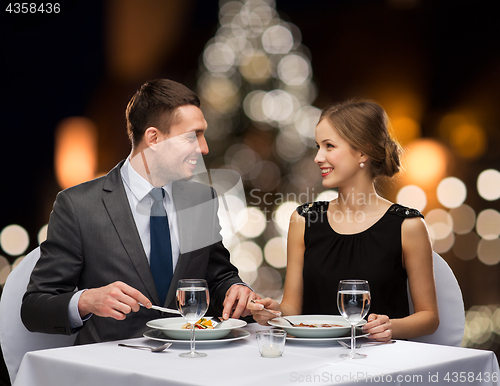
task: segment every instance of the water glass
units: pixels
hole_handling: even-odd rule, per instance
[[[343,280],[339,282],[337,301],[338,308],[340,313],[351,325],[351,350],[349,354],[342,354],[341,357],[345,358],[356,359],[365,358],[367,355],[355,352],[355,327],[367,314],[370,307],[371,298],[368,281],[364,280]]]
[[[206,353],[200,353],[195,351],[195,324],[199,319],[205,315],[209,305],[209,292],[207,282],[202,279],[183,279],[178,282],[177,294],[176,296],[178,309],[182,315],[190,325],[190,352],[180,354],[181,357],[196,358],[201,357],[205,357]]]

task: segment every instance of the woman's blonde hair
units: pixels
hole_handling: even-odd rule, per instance
[[[389,119],[384,109],[377,103],[373,101],[361,99],[353,99],[333,105],[325,109],[321,114],[319,122],[325,119],[337,130],[341,137],[347,141],[354,149],[360,151],[368,156],[369,160],[369,165],[374,179],[380,176],[391,177],[400,170],[400,158],[402,150],[399,144],[391,138],[389,131]]]

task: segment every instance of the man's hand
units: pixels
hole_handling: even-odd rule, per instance
[[[235,284],[227,291],[223,305],[224,306],[222,318],[226,320],[230,317],[237,319],[241,316],[246,316],[250,314],[250,310],[247,309],[247,304],[249,300],[254,299],[260,299],[260,296],[255,293],[249,288],[243,285]]]
[[[103,317],[110,317],[119,320],[125,319],[127,314],[131,312],[136,312],[140,309],[139,302],[148,308],[151,308],[151,302],[139,291],[122,282],[118,281],[104,287],[89,289],[84,291],[80,297],[78,304],[78,308],[81,318],[91,313]]]

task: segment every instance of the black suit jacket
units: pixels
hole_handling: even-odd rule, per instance
[[[47,239],[41,246],[41,257],[32,273],[30,282],[23,300],[21,315],[24,324],[30,331],[37,332],[71,334],[68,313],[69,302],[75,290],[101,287],[116,281],[122,281],[140,291],[155,304],[160,303],[148,262],[133,217],[120,174],[123,160],[105,176],[62,191],[57,196],[49,222]],[[205,185],[187,181],[178,181],[173,184],[172,196],[177,211],[181,252],[164,305],[175,308],[175,293],[178,280],[182,278],[205,278],[209,285],[211,304],[217,312],[221,312],[226,291],[234,284],[242,282],[235,267],[229,261],[229,253],[220,240],[220,228],[217,216],[217,200],[213,189]],[[79,331],[75,344],[80,344],[139,337],[147,329],[146,322],[161,316],[159,312],[142,308],[138,312],[129,314],[123,322],[93,315]]]

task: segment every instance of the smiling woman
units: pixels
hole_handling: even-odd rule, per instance
[[[336,307],[337,282],[347,279],[363,279],[369,282],[373,299],[367,324],[362,328],[375,340],[386,341],[394,337],[406,339],[434,332],[438,324],[437,306],[432,264],[432,254],[429,236],[420,212],[388,201],[377,194],[374,182],[379,177],[391,177],[400,170],[399,145],[389,136],[387,115],[379,104],[365,100],[351,100],[328,107],[323,111],[315,132],[318,149],[315,160],[321,172],[324,188],[338,188],[338,196],[330,202],[318,201],[300,205],[291,216],[288,233],[287,266],[284,295],[281,304],[269,298],[257,301],[258,305],[253,306],[254,319],[263,324],[271,318],[261,307],[282,311],[284,316],[338,314]],[[415,314],[410,315],[408,299],[406,294],[408,280],[412,298],[418,306]]]

